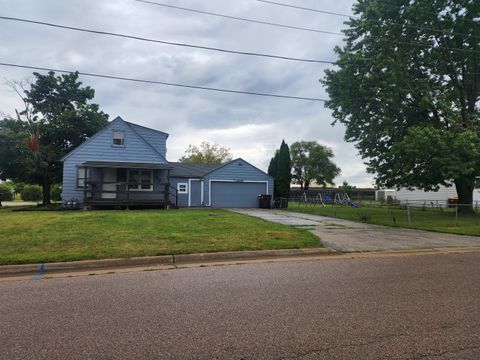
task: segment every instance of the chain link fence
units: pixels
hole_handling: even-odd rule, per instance
[[[393,200],[382,202],[371,200],[352,200],[347,197],[326,201],[322,198],[317,196],[307,197],[303,196],[278,199],[274,199],[277,208],[287,208],[322,215],[342,218],[357,221],[370,222],[387,225],[412,225],[430,227],[473,225],[480,227],[480,201],[475,201],[471,204],[459,204],[452,201],[430,200],[413,200],[403,201]]]

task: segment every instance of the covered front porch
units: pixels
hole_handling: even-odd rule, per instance
[[[177,190],[170,185],[170,165],[158,163],[114,162],[95,161],[86,161],[78,168],[77,185],[83,188],[83,202],[84,206],[92,206],[96,207],[105,206],[154,206],[165,207],[169,205],[177,206]]]

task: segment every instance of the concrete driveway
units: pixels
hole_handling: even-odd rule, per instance
[[[409,229],[396,228],[360,223],[335,218],[280,210],[246,209],[232,209],[236,212],[270,221],[302,228],[308,229],[321,238],[322,243],[326,246],[342,252],[360,251],[393,250],[424,248],[467,247],[480,247],[480,237],[448,234]]]

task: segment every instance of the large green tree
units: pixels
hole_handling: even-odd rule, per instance
[[[280,148],[275,151],[275,153],[270,162],[268,170],[268,174],[274,178],[274,196],[277,198],[288,198],[289,196],[292,177],[291,172],[291,162],[290,151],[288,146],[283,139]]]
[[[29,172],[33,164],[31,153],[27,145],[29,138],[29,136],[23,123],[12,119],[4,118],[6,119],[0,120],[0,178],[1,180],[22,178],[25,174]]]
[[[314,141],[299,141],[292,144],[290,148],[292,167],[293,172],[292,176],[295,183],[300,185],[302,190],[308,190],[311,183],[313,181],[320,185],[334,184],[333,182],[334,178],[340,174],[340,170],[333,161],[333,153],[331,149]]]
[[[23,102],[24,108],[20,111],[16,111],[17,119],[5,119],[0,124],[0,170],[0,176],[21,182],[41,184],[43,191],[43,204],[50,204],[50,184],[62,181],[62,165],[59,159],[108,124],[108,115],[99,110],[99,105],[88,102],[94,98],[94,89],[88,86],[84,87],[78,79],[78,73],[65,74],[57,77],[53,71],[44,75],[34,72],[34,80],[28,88],[21,83],[9,83],[20,96]],[[8,155],[2,152],[6,151]]]
[[[226,162],[231,161],[233,157],[230,151],[230,149],[219,145],[215,143],[212,144],[204,141],[199,145],[201,146],[190,145],[185,152],[186,154],[178,160],[182,163],[189,163],[218,164]]]
[[[333,110],[334,119],[346,125],[345,140],[354,142],[367,163],[369,172],[377,174],[376,181],[378,185],[389,187],[397,186],[418,187],[427,190],[436,190],[440,184],[449,186],[453,180],[456,187],[460,203],[471,205],[475,180],[480,174],[480,2],[473,0],[462,1],[446,0],[362,0],[353,6],[355,17],[347,22],[346,36],[343,48],[336,47],[338,69],[328,70],[324,81],[330,100],[325,105]]]

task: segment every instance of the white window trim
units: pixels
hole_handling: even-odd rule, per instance
[[[115,147],[121,147],[119,148],[125,147],[125,139],[126,135],[124,130],[117,130],[113,129],[112,134],[112,146]],[[122,133],[123,135],[122,141],[122,145],[114,144],[115,136],[116,131],[118,133]]]
[[[89,168],[82,166],[77,166],[76,169],[76,188],[79,189],[84,189],[85,187],[85,182],[88,178],[89,170]],[[79,177],[79,173],[80,169],[83,169],[83,178],[81,177]],[[79,185],[79,180],[82,179],[83,179],[83,181],[81,185]]]
[[[127,170],[129,173],[131,170],[136,171],[142,172],[145,171],[150,171],[150,181],[151,185],[150,185],[149,189],[142,189],[141,186],[142,186],[141,181],[139,184],[138,182],[137,188],[131,188],[129,187],[133,185],[127,185],[128,191],[135,192],[152,192],[153,190],[153,169],[129,169]],[[130,173],[128,175],[129,181],[130,183]],[[139,173],[139,180],[140,178],[141,177]]]
[[[180,183],[181,182],[177,183],[177,194],[187,194],[189,193],[188,189],[189,191],[189,183],[184,182]],[[185,186],[185,190],[184,191],[180,190],[180,186]]]
[[[265,183],[266,187],[266,191],[265,194],[269,196],[269,190],[268,192],[269,185],[269,181],[253,180],[236,180],[216,179],[209,179],[208,183],[209,193],[208,191],[208,196],[209,204],[206,206],[211,206],[211,193],[212,195],[211,186],[212,182],[221,182],[240,183]]]

